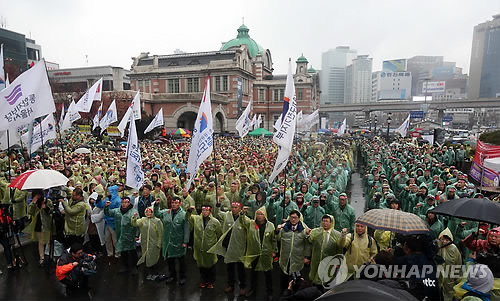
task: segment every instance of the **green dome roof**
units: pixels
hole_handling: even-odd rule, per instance
[[[309,67],[307,71],[309,72],[307,73],[316,73],[317,72],[312,66],[312,64],[310,68]]]
[[[303,54],[297,59],[296,63],[308,63],[308,61],[303,55]]]
[[[229,41],[222,46],[220,50],[226,50],[232,47],[238,47],[244,44],[248,46],[250,54],[253,57],[257,56],[257,54],[262,53],[265,51],[260,45],[251,38],[250,37],[248,33],[249,31],[248,27],[246,27],[243,23],[238,29],[238,34],[236,38]]]

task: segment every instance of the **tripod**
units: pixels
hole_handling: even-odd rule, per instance
[[[13,223],[12,216],[10,212],[10,204],[0,204],[0,217],[2,224],[7,226],[2,229],[6,229],[5,236],[6,242],[10,252],[10,258],[13,267],[22,267],[23,265],[27,265],[27,261],[25,255],[23,247],[20,240],[19,235],[15,229],[16,228]],[[15,248],[16,240],[19,246],[17,249]],[[21,254],[16,251],[20,248]]]

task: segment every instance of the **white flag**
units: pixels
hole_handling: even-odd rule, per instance
[[[297,126],[303,131],[310,131],[311,128],[315,125],[319,123],[319,110],[316,110],[311,114],[304,116],[301,121],[299,120],[298,119]]]
[[[100,105],[100,106],[96,114],[93,119],[93,125],[92,130],[95,130],[96,127],[99,126],[100,121],[102,113],[102,108],[103,106],[102,101]]]
[[[108,108],[105,115],[102,118],[99,123],[100,129],[101,127],[101,134],[106,130],[109,125],[117,121],[118,120],[117,116],[117,112],[115,100],[114,100]]]
[[[20,143],[20,139],[19,132],[16,130],[3,130],[5,131],[0,131],[0,150],[5,150],[9,147],[8,146],[12,147],[14,144],[18,144]]]
[[[145,134],[151,131],[155,128],[164,125],[163,114],[162,108],[160,108],[160,109],[144,132],[144,134]]]
[[[242,138],[246,136],[250,130],[252,121],[251,110],[252,112],[252,101],[250,101],[250,102],[236,122],[236,128],[238,131],[240,137]]]
[[[138,120],[141,119],[140,100],[140,92],[138,91],[129,106],[125,114],[120,122],[118,126],[118,130],[120,131],[121,135],[121,137],[123,137],[125,133],[125,129],[129,121],[129,118],[130,114],[134,114],[134,120]]]
[[[213,131],[212,114],[210,92],[210,78],[207,76],[204,94],[202,99],[192,133],[192,140],[189,155],[187,170],[189,178],[185,187],[189,189],[191,183],[196,176],[199,167],[207,157],[209,157],[213,150]]]
[[[0,47],[0,91],[7,87],[6,83],[6,79],[4,69],[4,65],[3,48],[3,44],[1,44]]]
[[[61,107],[60,119],[59,120],[58,124],[59,128],[61,128],[64,121],[64,117],[65,107],[64,102]]]
[[[127,160],[126,181],[126,185],[137,190],[141,188],[144,182],[144,173],[142,167],[142,163],[141,154],[134,118],[130,117],[131,121],[129,129],[129,133],[127,145]]]
[[[61,134],[63,134],[65,130],[69,129],[74,121],[75,121],[81,118],[81,116],[76,108],[76,106],[74,100],[70,103],[70,105],[63,120],[62,127],[61,126],[60,129]]]
[[[48,79],[44,60],[41,60],[30,69],[21,74],[11,85],[0,92],[0,110],[1,114],[0,121],[0,130],[15,129],[22,125],[28,124],[36,118],[46,115],[55,111],[55,106],[51,90]]]
[[[342,124],[339,129],[337,133],[337,136],[343,136],[345,134],[346,126],[347,126],[346,123],[346,118],[345,118],[342,123]]]
[[[33,133],[31,137],[31,141],[30,141],[29,132],[21,136],[21,140],[26,144],[31,144],[31,153],[37,152],[35,151],[42,146],[42,142],[45,143],[51,139],[56,139],[56,124],[52,113],[50,113],[40,124],[36,125],[33,129]]]
[[[395,130],[400,133],[402,137],[405,137],[407,134],[408,129],[410,121],[410,114],[409,114],[406,120]]]
[[[269,183],[272,183],[277,175],[284,169],[288,161],[289,156],[291,152],[296,128],[297,107],[294,81],[292,73],[291,61],[289,61],[289,65],[285,90],[285,97],[283,105],[283,110],[280,128],[273,136],[273,140],[279,147],[278,152],[278,156],[275,163],[273,171],[269,178]]]
[[[257,120],[257,116],[258,115],[254,114],[251,121],[250,126],[251,129],[256,129],[255,124],[256,126]]]
[[[280,114],[279,118],[278,118],[273,126],[275,130],[276,128],[277,132],[280,128],[281,126],[281,119],[282,115]]]
[[[262,116],[260,113],[259,115],[256,122],[256,128],[260,128],[262,123]]]
[[[91,109],[93,102],[97,100],[101,100],[102,90],[102,84],[103,78],[100,78],[91,88],[86,91],[86,92],[80,99],[76,104],[76,108],[78,112],[89,112]]]

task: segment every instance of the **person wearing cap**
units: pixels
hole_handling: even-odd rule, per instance
[[[292,280],[292,275],[301,272],[305,264],[309,264],[311,252],[308,239],[311,229],[304,225],[301,220],[302,216],[300,212],[294,209],[290,212],[286,222],[278,225],[275,231],[278,240],[281,244],[279,262],[281,278],[281,288],[283,291],[283,295],[287,295],[289,293],[286,289],[290,280]]]
[[[145,262],[146,268],[146,280],[155,280],[158,274],[157,269],[157,265],[160,255],[162,245],[163,229],[163,225],[159,218],[154,216],[152,206],[145,209],[145,217],[138,219],[138,212],[135,212],[131,220],[131,226],[139,228],[141,237],[141,257],[137,263],[139,265]]]
[[[334,256],[339,254],[343,254],[343,243],[340,232],[334,229],[333,226],[335,222],[333,216],[324,214],[321,218],[321,226],[315,227],[311,232],[308,239],[311,244],[311,267],[309,277],[314,284],[321,285],[322,283],[318,273],[318,269],[321,261],[326,257],[330,256]]]
[[[253,296],[257,290],[257,272],[263,272],[265,277],[266,289],[268,300],[272,300],[273,292],[273,281],[272,277],[273,263],[273,258],[275,258],[278,251],[274,224],[268,218],[266,209],[264,206],[256,210],[255,219],[250,219],[245,216],[241,216],[241,223],[247,232],[246,239],[247,237],[245,255],[241,257],[243,263],[246,268],[250,270],[250,289],[246,293],[247,298]]]
[[[104,214],[114,218],[114,222],[117,238],[116,251],[120,253],[121,266],[119,272],[121,273],[129,271],[133,274],[137,274],[136,263],[137,263],[136,242],[136,228],[133,227],[131,223],[132,218],[137,211],[131,203],[129,198],[127,197],[122,199],[120,208],[110,209],[111,201],[107,200],[105,203]]]
[[[238,185],[237,181],[233,181],[231,184],[230,189],[231,190],[227,191],[224,193],[230,203],[237,202],[241,202],[242,200],[242,199],[239,194]]]
[[[453,242],[453,236],[451,232],[447,227],[438,235],[438,251],[437,255],[441,257],[445,262],[441,264],[444,272],[454,266],[462,266],[462,257],[461,253],[457,247]],[[448,301],[453,300],[454,294],[453,287],[458,283],[458,279],[454,279],[450,277],[444,277],[443,273],[439,273],[439,285],[441,292],[443,296],[443,300]]]
[[[246,195],[249,189],[250,189],[250,185],[248,177],[248,175],[244,173],[241,173],[240,176],[240,189],[239,193],[241,198],[243,199]]]
[[[232,293],[235,285],[235,271],[237,269],[239,285],[239,295],[244,297],[246,286],[246,277],[245,270],[240,258],[245,254],[246,244],[246,232],[241,222],[248,208],[247,206],[243,211],[241,202],[233,202],[231,205],[231,211],[223,212],[220,210],[221,202],[217,202],[214,212],[215,217],[222,223],[222,235],[214,246],[208,250],[208,253],[216,254],[224,257],[224,263],[226,264],[228,279],[228,285],[223,292],[228,293]]]
[[[430,174],[430,169],[428,168],[426,168],[423,175],[419,176],[417,179],[417,184],[420,185],[423,183],[425,183],[429,188],[431,184],[432,186],[433,180]],[[422,170],[420,167],[419,170]]]
[[[201,215],[195,215],[191,213],[197,208],[190,207],[186,215],[186,218],[194,230],[194,251],[193,255],[200,272],[200,288],[206,288],[213,289],[215,284],[216,272],[217,255],[215,254],[208,253],[208,250],[214,246],[218,241],[222,234],[222,228],[220,223],[211,213],[213,208],[209,205],[202,205],[201,210]]]
[[[322,219],[325,214],[325,209],[320,206],[320,198],[317,196],[313,196],[310,202],[305,203],[301,210],[300,210],[304,217],[304,222],[308,227],[312,229],[320,227],[322,222]]]
[[[274,203],[273,207],[274,215],[275,213],[274,219],[275,227],[276,227],[280,224],[286,222],[287,219],[291,211],[296,210],[298,210],[298,207],[295,202],[291,200],[291,193],[290,191],[286,191],[283,200],[280,202]]]
[[[335,230],[340,231],[346,227],[351,234],[354,230],[354,226],[356,218],[354,209],[348,204],[347,195],[346,193],[341,193],[339,196],[339,204],[331,203],[327,208],[327,214],[333,215],[335,220]]]
[[[156,182],[155,184],[154,182],[154,189],[151,193],[152,197],[154,201],[159,200],[160,200],[160,209],[165,209],[169,207],[167,198],[165,194],[161,189],[162,189],[162,185],[160,182]]]

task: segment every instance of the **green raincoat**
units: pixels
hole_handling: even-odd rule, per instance
[[[139,265],[145,261],[147,267],[151,267],[157,263],[160,256],[160,252],[162,245],[163,225],[159,218],[154,217],[150,217],[152,218],[144,217],[137,220],[137,216],[133,216],[131,221],[131,225],[140,229],[141,237],[141,251],[142,255],[140,259],[138,260],[137,265]]]
[[[314,284],[322,284],[318,274],[318,268],[320,263],[325,257],[332,256],[343,253],[343,243],[340,232],[335,230],[332,224],[332,228],[326,232],[321,226],[312,230],[308,239],[312,246],[311,267],[309,277]]]
[[[86,203],[82,200],[74,202],[73,200],[69,205],[67,201],[61,202],[65,212],[65,222],[64,231],[65,235],[73,235],[80,236],[85,234],[85,218],[87,207]]]
[[[132,226],[131,221],[134,214],[138,210],[131,208],[124,214],[119,210],[122,208],[109,209],[109,205],[104,208],[104,214],[114,218],[115,229],[117,240],[117,244],[116,249],[118,252],[132,250],[136,250],[136,243],[135,239],[136,235],[136,229]]]
[[[205,228],[202,215],[193,215],[188,211],[186,214],[186,218],[194,229],[194,258],[197,262],[197,266],[203,268],[209,268],[216,264],[218,260],[216,254],[207,253],[209,252],[207,251],[215,245],[222,234],[222,228],[219,221],[211,215],[209,217],[210,219]]]
[[[288,220],[284,227],[280,229],[278,236],[278,240],[281,241],[281,246],[279,262],[280,268],[285,274],[290,275],[294,272],[298,272],[302,270],[304,266],[304,258],[311,255],[310,245],[306,237],[305,228],[301,221],[297,226],[299,228],[295,231],[291,231],[291,224]]]
[[[214,246],[207,251],[211,253],[224,256],[224,263],[229,263],[240,262],[240,258],[245,254],[246,248],[246,230],[242,222],[245,215],[244,214],[240,214],[235,221],[232,211],[222,212],[220,211],[219,207],[216,207],[215,214],[222,223],[222,235]],[[229,242],[227,238],[229,235]]]
[[[186,212],[181,208],[179,208],[177,213],[172,220],[172,209],[166,209],[160,210],[159,206],[154,206],[154,215],[162,221],[163,225],[162,254],[166,258],[175,258],[185,256],[187,248],[183,248],[181,244],[188,244],[189,241],[190,231],[189,223],[186,219]]]
[[[241,223],[247,231],[247,246],[245,255],[240,258],[246,268],[251,268],[252,262],[257,259],[258,261],[255,270],[258,271],[268,271],[273,269],[273,262],[272,253],[278,253],[277,244],[277,239],[275,233],[275,226],[269,221],[266,222],[263,239],[261,241],[260,237],[259,228],[255,220],[251,220],[245,216],[241,219]],[[262,211],[266,217],[267,220],[267,213],[264,206],[257,211]]]

